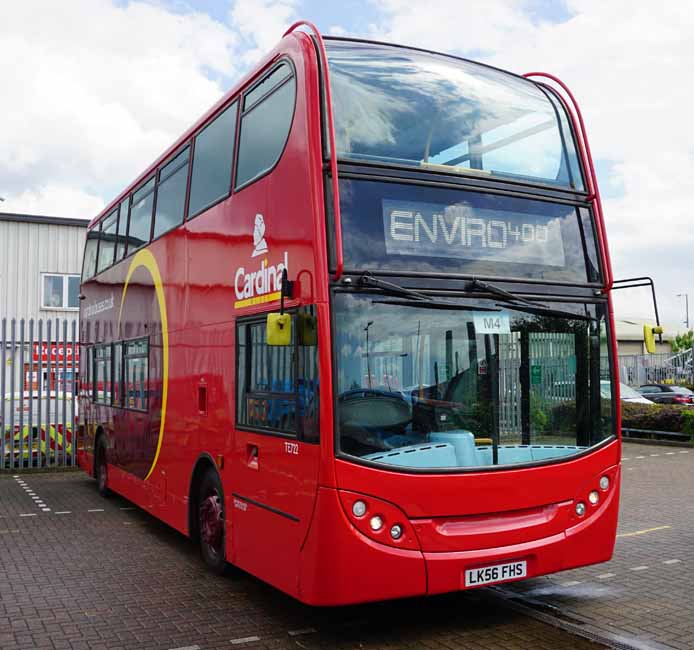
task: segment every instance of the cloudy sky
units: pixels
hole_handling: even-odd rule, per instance
[[[325,0],[138,0],[24,0],[4,3],[0,23],[0,177],[0,210],[85,218],[93,216],[207,108],[280,37],[285,27],[298,17],[313,20],[324,32],[370,37],[460,54],[520,73],[533,69],[555,73],[568,83],[581,103],[598,169],[616,278],[653,275],[665,321],[683,321],[685,303],[675,295],[689,291],[694,315],[694,230],[689,209],[690,193],[694,180],[694,130],[691,124],[694,4],[672,0],[656,3],[637,0],[347,0],[333,3]],[[617,313],[630,316],[649,315],[648,295],[635,291],[617,298]]]

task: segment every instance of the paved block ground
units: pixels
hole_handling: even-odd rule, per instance
[[[247,648],[326,650],[330,648],[369,650],[425,649],[563,649],[594,650],[601,647],[508,607],[500,596],[489,590],[363,606],[323,609],[309,608],[237,570],[222,579],[206,573],[190,541],[121,498],[100,499],[93,480],[78,472],[59,474],[22,474],[18,480],[9,475],[0,476],[0,650],[34,649],[67,650],[183,649],[192,650]]]
[[[618,537],[614,559],[604,564],[556,574],[552,576],[516,583],[504,591],[519,593],[559,608],[564,612],[577,615],[589,621],[591,625],[606,632],[628,635],[647,643],[655,643],[684,650],[694,648],[694,450],[625,443],[623,450],[623,478]]]

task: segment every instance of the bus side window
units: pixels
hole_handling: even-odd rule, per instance
[[[202,130],[196,137],[194,143],[193,157],[188,216],[192,218],[213,204],[227,197],[230,192],[237,112],[237,102],[234,102]]]
[[[97,269],[97,274],[108,268],[113,264],[117,234],[118,213],[115,209],[110,215],[103,220],[101,230],[100,246]]]
[[[154,200],[155,178],[153,177],[146,182],[133,194],[130,212],[130,218],[128,234],[128,254],[138,248],[146,244],[150,241],[150,233],[152,222],[152,215]]]
[[[85,394],[91,402],[94,398],[93,382],[94,346],[89,346],[86,350],[86,364],[84,384]]]
[[[95,365],[96,395],[95,402],[98,403],[110,405],[111,401],[111,343],[100,345],[95,347]]]
[[[115,261],[118,262],[126,255],[126,243],[129,207],[129,196],[126,196],[121,202],[119,208],[119,217],[118,224],[117,243]]]
[[[302,439],[306,442],[319,442],[319,393],[318,342],[317,322],[315,306],[309,306],[300,309],[297,315],[296,324],[298,343],[298,412],[299,426]]]
[[[124,382],[122,390],[124,401],[124,407],[144,411],[148,410],[148,393],[149,343],[147,337],[137,340],[124,342]]]
[[[122,406],[122,352],[123,344],[119,342],[113,344],[112,363],[113,380],[112,389],[112,406]]]
[[[262,317],[239,323],[237,327],[237,426],[295,434],[306,442],[319,442],[319,400],[318,357],[315,306],[303,307],[292,316],[292,338],[289,346],[268,346],[266,340],[266,320]]]
[[[155,239],[183,222],[185,207],[185,203],[190,147],[188,146],[163,165],[159,172],[157,186],[156,205],[153,232],[153,239]]]
[[[82,282],[85,282],[90,279],[95,275],[97,266],[97,257],[100,234],[101,223],[95,225],[93,229],[87,231],[83,265]]]
[[[296,434],[296,389],[295,376],[296,364],[294,331],[292,331],[292,343],[288,346],[268,346],[266,342],[266,323],[264,319],[240,324],[237,331],[238,343],[237,372],[237,421],[238,425]]]
[[[288,138],[293,118],[296,93],[296,80],[293,74],[284,74],[291,71],[290,65],[284,62],[277,69],[247,93],[240,125],[240,134],[237,170],[235,185],[236,190],[250,183],[270,171],[280,159]],[[258,87],[265,93],[264,98],[255,101]],[[273,88],[265,88],[265,80],[269,87],[273,81],[277,85]],[[250,97],[255,103],[247,101]]]

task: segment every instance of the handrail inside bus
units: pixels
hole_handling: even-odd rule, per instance
[[[331,90],[326,50],[322,36],[317,27],[311,21],[301,20],[291,25],[283,35],[285,37],[300,27],[307,27],[315,36],[318,46],[323,77],[326,107],[326,116],[330,154],[330,170],[332,178],[333,210],[333,222],[335,241],[336,269],[333,278],[336,282],[342,275],[344,267],[339,189],[335,139],[335,132],[332,105]]]
[[[566,84],[553,74],[542,72],[530,72],[523,75],[527,79],[539,77],[546,78],[558,85],[564,92],[571,102],[573,109],[566,106],[568,116],[572,123],[577,140],[579,151],[587,177],[589,198],[594,204],[599,230],[600,247],[603,254],[606,276],[606,290],[611,289],[613,284],[613,275],[611,261],[608,248],[601,199],[597,182],[597,177],[587,136],[585,125],[580,108],[573,94]]]

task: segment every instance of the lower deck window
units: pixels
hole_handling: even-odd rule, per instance
[[[316,441],[318,437],[318,378],[317,349],[315,337],[315,314],[312,308],[306,308],[292,316],[292,338],[290,346],[268,346],[266,342],[266,324],[264,319],[239,323],[237,331],[237,425],[302,436],[304,441]],[[311,336],[306,335],[310,329]]]
[[[111,400],[112,381],[111,370],[111,344],[95,346],[95,385],[94,402],[104,404],[110,404]]]
[[[148,384],[149,362],[149,343],[146,338],[133,341],[123,342],[124,352],[124,376],[123,391],[125,407],[138,410],[148,410]]]

